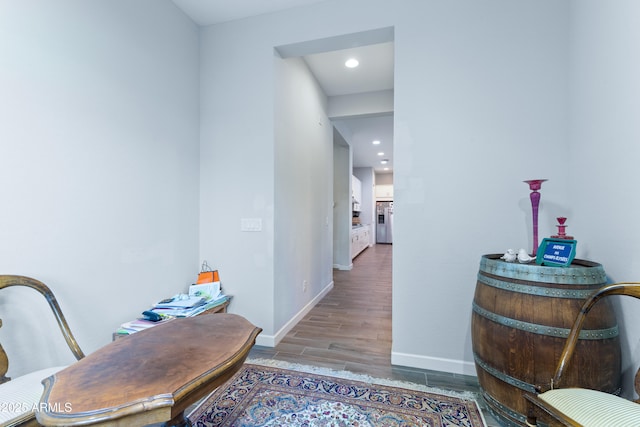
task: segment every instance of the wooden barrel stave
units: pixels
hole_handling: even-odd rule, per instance
[[[511,264],[499,260],[499,255],[485,255],[482,260],[473,304],[472,325],[472,341],[478,379],[487,404],[497,417],[509,425],[524,425],[526,404],[522,395],[523,391],[533,392],[536,386],[548,386],[561,353],[568,332],[585,299],[594,291],[606,283],[604,271],[599,264],[577,259],[571,267],[564,268]],[[614,392],[618,391],[620,374],[620,347],[615,313],[609,301],[603,300],[598,303],[587,318],[575,357],[565,375],[566,384]]]

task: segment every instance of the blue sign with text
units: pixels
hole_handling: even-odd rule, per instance
[[[565,267],[569,266],[575,257],[577,241],[573,240],[558,239],[544,238],[537,251],[536,263],[541,265]]]

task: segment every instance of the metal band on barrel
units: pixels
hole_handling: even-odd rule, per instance
[[[474,352],[474,358],[477,365],[490,374],[506,383],[526,391],[534,393],[536,392],[536,388],[533,385],[503,373],[496,369],[492,367],[483,360]]]
[[[508,427],[519,427],[525,425],[526,417],[522,414],[516,412],[507,407],[499,402],[495,399],[487,392],[483,390],[482,396],[487,403],[490,410],[492,411],[493,415],[500,419]]]
[[[571,329],[547,326],[523,321],[503,316],[489,311],[477,305],[475,301],[473,303],[473,311],[477,314],[501,325],[521,330],[532,333],[563,338],[567,338]],[[613,338],[617,337],[619,332],[617,325],[606,329],[590,330],[580,330],[579,339],[588,340],[595,340]]]
[[[572,267],[561,268],[540,266],[536,264],[528,264],[508,263],[498,259],[490,259],[485,256],[481,258],[480,266],[480,270],[492,274],[515,279],[524,279],[537,282],[557,284],[584,285],[605,285],[607,280],[603,267],[599,264],[588,268],[582,267],[578,268]]]
[[[586,300],[594,291],[594,289],[572,289],[550,288],[538,286],[527,285],[499,280],[486,276],[479,272],[477,278],[478,282],[496,288],[523,294],[555,298],[580,299]]]

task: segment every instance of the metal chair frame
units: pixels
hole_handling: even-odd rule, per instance
[[[584,303],[574,322],[566,341],[554,374],[548,386],[541,387],[537,394],[526,393],[524,396],[529,403],[527,425],[536,426],[538,417],[547,419],[553,425],[576,427],[581,427],[581,425],[538,397],[539,394],[549,390],[562,388],[562,377],[571,361],[585,319],[589,312],[599,300],[612,295],[621,295],[634,297],[640,299],[640,282],[621,282],[607,285],[594,292]],[[635,391],[640,395],[640,369],[635,376]],[[640,403],[639,398],[635,402]]]

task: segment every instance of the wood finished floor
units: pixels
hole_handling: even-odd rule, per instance
[[[418,384],[458,391],[479,391],[477,377],[391,365],[392,271],[392,245],[378,244],[368,248],[354,260],[352,271],[334,270],[334,287],[282,340],[276,347],[255,346],[248,357],[270,359],[347,371],[382,378],[413,382]],[[498,425],[487,411],[482,407],[488,426]]]

